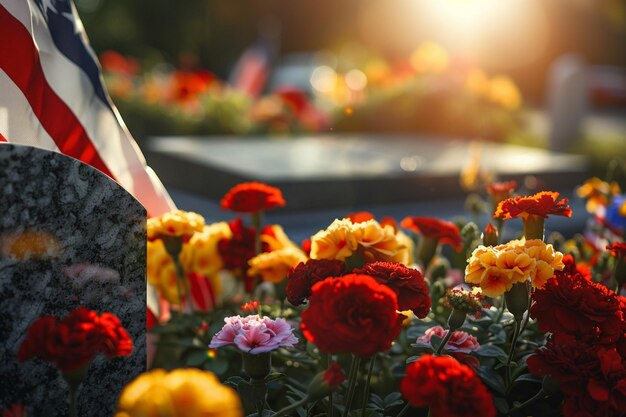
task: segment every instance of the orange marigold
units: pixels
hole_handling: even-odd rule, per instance
[[[572,211],[568,204],[568,199],[564,198],[558,201],[559,192],[543,191],[531,196],[520,196],[507,199],[499,203],[494,214],[494,218],[500,218],[507,220],[514,218],[520,218],[525,219],[531,216],[538,216],[546,219],[550,215],[557,215],[571,217]]]
[[[230,210],[240,213],[254,213],[271,209],[275,207],[284,206],[286,204],[281,191],[277,188],[260,182],[249,182],[239,184],[234,187],[225,195],[221,201],[221,207]]]

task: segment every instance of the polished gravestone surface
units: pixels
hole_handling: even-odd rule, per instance
[[[480,169],[497,175],[501,179],[516,179],[521,183],[526,175],[534,175],[545,189],[573,188],[587,177],[588,164],[585,157],[551,152],[524,147],[491,143],[478,144],[460,140],[407,137],[338,135],[318,135],[292,139],[163,137],[149,139],[142,145],[148,161],[167,186],[188,192],[206,196],[217,202],[234,184],[245,181],[262,181],[280,187],[289,203],[284,210],[347,207],[365,203],[382,204],[425,201],[458,197],[465,194],[459,183],[459,173],[475,160],[480,160]]]
[[[100,172],[76,160],[63,155],[27,146],[0,144],[0,307],[0,410],[16,403],[25,404],[29,416],[64,416],[68,414],[67,385],[53,366],[37,359],[21,363],[16,360],[16,353],[31,323],[44,314],[64,318],[72,308],[83,306],[101,313],[110,312],[118,316],[134,341],[134,350],[131,356],[109,360],[101,355],[96,358],[78,392],[78,416],[111,417],[121,388],[145,369],[145,319],[146,315],[145,284],[146,252],[145,209],[118,184]]]

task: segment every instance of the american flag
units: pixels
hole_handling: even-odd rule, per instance
[[[89,44],[81,21],[71,0],[0,0],[0,140],[35,146],[63,153],[91,165],[117,181],[140,201],[153,217],[176,207],[152,170],[147,166],[144,158],[106,92],[97,59]]]

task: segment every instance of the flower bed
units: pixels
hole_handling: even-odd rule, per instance
[[[516,183],[489,184],[495,219],[481,234],[476,223],[453,223],[434,218],[407,217],[399,223],[387,217],[378,221],[365,212],[347,214],[298,245],[291,241],[279,225],[263,225],[263,212],[286,204],[279,189],[260,183],[239,184],[222,199],[222,207],[236,213],[234,221],[206,225],[201,215],[177,210],[148,221],[148,280],[161,297],[160,310],[149,309],[152,350],[149,360],[152,368],[182,368],[170,372],[153,369],[126,386],[120,397],[116,417],[154,416],[433,416],[623,416],[626,409],[626,298],[619,294],[626,281],[626,206],[618,184],[592,179],[577,190],[594,215],[585,233],[568,239],[558,236],[544,237],[544,223],[552,216],[572,216],[568,201],[547,190],[530,196],[513,196]],[[95,331],[96,339],[80,337],[76,343],[91,346],[85,364],[100,350],[110,356],[128,354],[122,331]],[[510,218],[522,218],[525,236],[504,242],[499,239]],[[67,370],[56,356],[33,350],[31,329],[21,358],[36,356]],[[94,316],[97,330],[116,321]],[[102,344],[102,340],[116,340],[117,345]]]

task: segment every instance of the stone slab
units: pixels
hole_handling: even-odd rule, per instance
[[[481,169],[497,174],[500,179],[516,179],[521,182],[525,176],[534,174],[545,188],[568,188],[580,183],[587,177],[588,163],[586,157],[545,151],[531,148],[493,143],[473,144],[467,141],[418,137],[339,135],[318,135],[290,139],[168,137],[149,138],[143,145],[148,162],[166,185],[185,191],[206,196],[217,201],[234,185],[240,182],[258,180],[280,187],[288,203],[284,210],[300,210],[352,206],[360,204],[383,204],[455,198],[465,194],[459,183],[459,173],[479,147]]]
[[[29,416],[66,416],[68,412],[66,384],[54,367],[38,359],[21,363],[17,361],[16,354],[30,324],[42,315],[65,317],[70,309],[81,306],[100,312],[111,312],[118,316],[134,341],[134,353],[129,357],[110,360],[100,355],[91,366],[87,377],[78,391],[78,416],[111,417],[119,394],[124,385],[145,370],[146,264],[146,211],[136,200],[114,181],[95,169],[76,160],[57,153],[27,146],[0,143],[0,307],[0,410],[15,403],[25,404]]]

